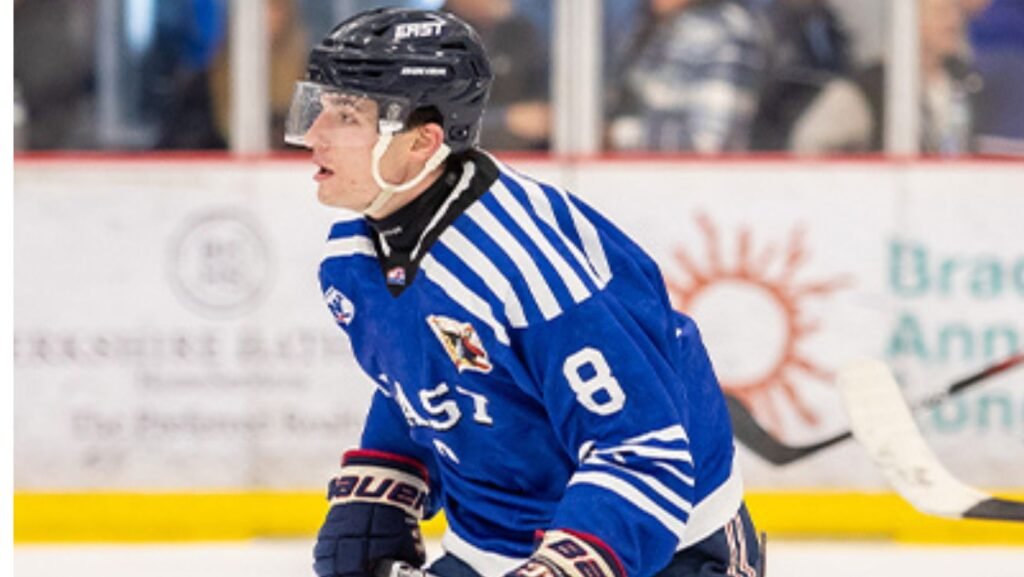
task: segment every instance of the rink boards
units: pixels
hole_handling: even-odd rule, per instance
[[[15,440],[16,529],[19,540],[104,540],[221,538],[310,534],[325,507],[316,490],[335,468],[339,452],[355,442],[372,386],[357,370],[320,297],[315,271],[328,224],[341,215],[316,206],[311,164],[287,159],[236,162],[206,158],[115,160],[28,158],[15,164]],[[760,423],[788,444],[810,443],[845,429],[847,420],[830,376],[841,364],[863,355],[888,359],[905,383],[907,398],[920,398],[1024,345],[1024,165],[1005,162],[755,161],[572,160],[563,162],[509,159],[519,170],[568,187],[608,215],[659,260],[675,305],[697,318],[725,388],[751,404]],[[1002,526],[934,520],[918,515],[890,494],[855,443],[847,443],[785,467],[773,467],[742,446],[740,451],[753,511],[768,531],[804,535],[884,535],[913,540],[1024,541],[1021,533]],[[973,485],[1024,494],[1024,371],[1017,370],[918,416],[929,443],[952,472]]]

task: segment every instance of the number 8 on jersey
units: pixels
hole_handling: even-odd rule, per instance
[[[587,410],[602,416],[610,415],[622,409],[626,400],[626,396],[610,368],[603,354],[597,348],[585,347],[567,358],[563,365],[563,372],[571,388],[575,392],[577,399]]]

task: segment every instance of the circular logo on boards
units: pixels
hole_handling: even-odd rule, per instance
[[[831,372],[819,364],[817,357],[803,348],[809,338],[821,328],[821,322],[808,316],[809,300],[827,298],[852,282],[846,277],[810,279],[801,273],[811,259],[803,225],[797,225],[785,243],[756,243],[752,230],[741,226],[733,245],[734,255],[729,256],[721,231],[707,214],[697,213],[696,224],[704,240],[705,258],[680,246],[674,254],[680,275],[665,278],[670,295],[677,309],[688,313],[700,324],[704,340],[723,388],[740,401],[774,434],[782,433],[784,413],[792,413],[806,426],[817,426],[819,418],[813,407],[802,397],[799,382],[807,378],[826,383],[833,381]]]
[[[241,211],[221,210],[203,214],[187,220],[171,240],[168,265],[171,282],[182,302],[200,314],[221,318],[238,316],[252,309],[259,301],[268,285],[271,269],[270,252],[255,218]]]

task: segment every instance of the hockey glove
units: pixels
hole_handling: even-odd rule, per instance
[[[612,550],[596,537],[573,531],[563,530],[550,530],[544,533],[540,544],[528,561],[505,576],[508,577],[626,577],[622,564]]]
[[[426,469],[415,460],[382,452],[358,450],[346,453],[342,462],[341,474],[330,481],[327,493],[332,506],[319,532],[314,552],[314,571],[320,577],[372,577],[377,562],[383,559],[404,561],[421,568],[425,561],[425,551],[419,526],[428,492]]]

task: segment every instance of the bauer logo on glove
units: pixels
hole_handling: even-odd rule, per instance
[[[350,467],[352,473],[342,475],[331,480],[328,487],[328,498],[332,504],[352,502],[383,503],[394,505],[405,509],[414,517],[421,518],[426,495],[425,483],[413,477],[410,481],[395,478],[396,472],[389,472],[391,476],[382,476],[370,468]]]

